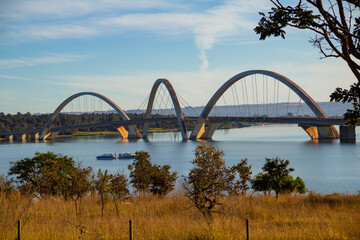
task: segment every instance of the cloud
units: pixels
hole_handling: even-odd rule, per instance
[[[130,14],[115,17],[107,18],[101,21],[100,24],[109,26],[118,27],[127,30],[138,30],[155,32],[159,32],[163,34],[181,35],[182,34],[193,36],[195,41],[196,46],[199,50],[200,54],[198,55],[201,61],[200,70],[205,71],[209,65],[206,54],[206,50],[212,49],[214,44],[218,43],[224,38],[241,34],[245,35],[252,31],[253,26],[256,25],[256,21],[250,20],[250,16],[264,9],[268,6],[266,1],[256,1],[256,5],[253,1],[227,1],[222,5],[209,9],[203,12],[197,13],[192,12],[188,13],[166,13]]]
[[[214,7],[199,11],[192,10],[193,2],[170,2],[162,0],[152,1],[117,1],[113,0],[95,1],[88,1],[82,0],[72,1],[68,0],[59,2],[53,1],[33,0],[14,3],[7,1],[5,5],[5,10],[0,11],[0,18],[15,19],[19,21],[5,26],[3,35],[9,39],[14,39],[22,41],[30,41],[46,39],[86,38],[104,34],[124,34],[129,31],[144,31],[167,36],[173,36],[192,37],[199,51],[198,55],[201,61],[200,70],[206,71],[209,64],[205,51],[212,49],[214,45],[220,43],[230,37],[249,34],[258,18],[252,19],[260,11],[268,7],[268,0],[251,1],[245,0],[227,0]],[[34,24],[26,20],[40,19]]]
[[[30,20],[37,19],[48,18],[52,19],[71,18],[79,17],[99,13],[109,13],[129,10],[166,9],[183,9],[182,5],[175,2],[170,3],[165,0],[154,0],[150,1],[146,0],[136,0],[132,1],[124,0],[65,0],[59,1],[37,0],[19,0],[15,1],[9,0],[4,0],[2,3],[2,7],[0,11],[0,17],[7,20],[18,21],[32,19]]]
[[[66,62],[70,62],[77,61],[86,57],[87,56],[72,54],[49,54],[49,55],[41,57],[31,57],[33,58],[26,57],[10,59],[0,59],[0,70],[7,69],[17,68],[22,67],[38,66],[39,65],[50,64]]]

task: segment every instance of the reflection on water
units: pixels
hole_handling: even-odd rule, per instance
[[[360,190],[360,160],[354,156],[360,156],[360,140],[354,144],[341,144],[339,140],[325,141],[310,140],[305,131],[295,125],[268,125],[244,128],[220,130],[216,131],[212,143],[224,150],[226,163],[230,166],[247,157],[252,167],[252,171],[254,175],[260,171],[265,161],[265,157],[278,157],[290,160],[291,167],[295,168],[294,176],[300,176],[305,182],[308,189],[323,193],[340,192],[348,192],[355,193]],[[0,173],[7,173],[11,162],[27,157],[31,157],[36,151],[43,152],[50,151],[71,156],[77,161],[81,161],[86,165],[92,166],[96,170],[100,168],[107,169],[112,172],[122,168],[126,174],[131,160],[96,160],[96,156],[100,155],[106,152],[132,152],[143,150],[149,152],[153,162],[159,164],[169,164],[178,172],[179,176],[186,175],[191,167],[190,161],[194,158],[194,149],[201,141],[191,141],[183,142],[180,133],[170,132],[166,133],[151,133],[148,140],[121,140],[118,135],[89,136],[65,138],[59,138],[54,141],[38,142],[1,142],[0,147]]]

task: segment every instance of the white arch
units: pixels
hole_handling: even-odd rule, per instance
[[[168,91],[173,103],[175,110],[177,119],[181,133],[183,140],[188,140],[188,133],[186,127],[184,118],[178,99],[175,91],[170,82],[166,79],[157,79],[153,85],[150,95],[147,107],[147,109],[145,117],[146,119],[151,118],[151,115],[155,97],[157,90],[160,85],[160,84],[164,84]],[[149,123],[145,123],[143,129],[143,137],[147,139],[148,135]]]
[[[40,135],[40,139],[44,139],[55,119],[66,105],[75,99],[81,96],[85,95],[89,95],[97,97],[102,100],[109,104],[121,117],[124,120],[130,120],[130,119],[127,115],[118,105],[108,98],[98,93],[92,92],[81,92],[73,95],[69,97],[60,104],[53,113],[50,118],[47,122],[45,126]],[[138,133],[137,129],[135,135],[140,136],[139,131]]]
[[[318,118],[328,118],[327,116],[314,100],[301,88],[295,83],[289,79],[284,76],[272,71],[264,70],[250,70],[238,74],[233,77],[223,84],[212,97],[207,104],[200,115],[194,128],[191,134],[190,139],[194,140],[200,137],[201,131],[210,112],[218,100],[224,93],[230,87],[239,80],[250,75],[261,74],[272,77],[276,79],[281,82],[287,86],[292,90],[305,102]]]

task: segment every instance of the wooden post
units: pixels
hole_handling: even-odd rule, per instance
[[[18,223],[18,238],[16,239],[21,240],[21,220],[19,220]]]
[[[250,239],[249,234],[249,221],[250,220],[246,219],[246,239],[249,240]]]
[[[132,224],[132,220],[129,220],[129,239],[132,240],[133,240],[133,233]]]

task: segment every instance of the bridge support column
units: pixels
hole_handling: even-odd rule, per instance
[[[123,139],[127,139],[128,137],[128,131],[122,126],[118,127],[116,127]]]
[[[38,140],[40,135],[40,133],[38,132],[36,133],[31,133],[31,140]]]
[[[13,141],[14,137],[14,135],[10,134],[12,135],[7,135],[5,136],[5,140],[9,141]]]
[[[128,125],[128,137],[126,138],[131,139],[137,139],[141,138],[141,134],[138,131],[136,127],[136,125]]]
[[[213,123],[215,122],[212,122],[208,123],[208,126],[201,136],[200,139],[211,139],[215,131],[219,127],[221,123],[217,122]]]
[[[339,138],[339,134],[337,130],[334,125],[328,126],[311,126],[300,124],[298,125],[303,128],[308,134],[312,139],[321,139],[319,140],[326,139],[334,139]]]
[[[16,140],[20,140],[25,141],[26,140],[26,136],[28,135],[25,134],[16,134],[15,137]]]
[[[330,125],[332,126],[317,126],[319,137],[319,139],[336,139],[340,137],[339,133],[335,127],[336,126]]]
[[[148,139],[149,125],[150,125],[148,122],[144,124],[143,127],[142,138],[147,139]]]
[[[60,133],[58,132],[48,132],[44,137],[42,140],[55,140],[57,135]]]
[[[354,143],[356,140],[355,126],[347,126],[341,125],[340,128],[340,142],[345,143]]]
[[[117,129],[121,135],[123,139],[136,139],[141,138],[141,134],[138,131],[136,127],[136,125],[129,125],[127,131],[123,126],[117,127]]]

